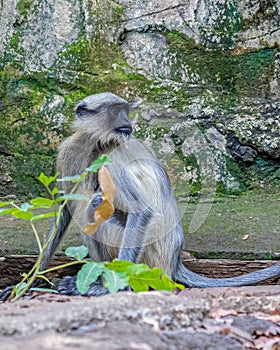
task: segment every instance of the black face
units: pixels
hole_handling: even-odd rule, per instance
[[[78,119],[83,120],[89,120],[89,117],[92,121],[96,121],[97,128],[99,124],[101,128],[108,132],[109,130],[113,133],[120,136],[127,136],[131,135],[132,131],[132,125],[130,120],[128,116],[131,108],[130,103],[123,100],[119,99],[114,95],[116,101],[112,101],[112,94],[104,93],[90,96],[85,99],[79,103],[76,109],[76,115]],[[108,97],[106,101],[106,96]]]
[[[120,105],[120,106],[112,108],[110,112],[110,118],[112,122],[113,130],[116,133],[125,136],[129,136],[132,132],[132,126],[128,116],[129,110],[129,106],[127,105]]]

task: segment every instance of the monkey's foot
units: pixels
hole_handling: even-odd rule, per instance
[[[91,296],[101,296],[107,294],[108,294],[108,289],[102,285],[101,284],[97,284],[93,283],[94,284],[91,284],[89,289],[86,294],[86,295]]]
[[[0,292],[0,301],[6,301],[11,295],[12,291],[14,287],[13,285],[11,286],[9,286],[5,288],[5,289]]]
[[[77,288],[76,283],[76,276],[70,277],[72,276],[65,276],[59,283],[57,287],[57,289],[60,294],[67,295],[81,295]],[[91,284],[88,290],[83,296],[99,296],[107,294],[108,292],[107,288],[104,287],[100,282],[101,281],[98,281]]]
[[[67,295],[80,295],[76,285],[76,276],[70,277],[72,276],[66,276],[58,283],[57,290],[60,294]]]

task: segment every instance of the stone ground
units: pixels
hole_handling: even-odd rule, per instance
[[[211,289],[187,289],[177,295],[165,292],[133,293],[126,292],[94,298],[60,296],[48,294],[36,294],[14,303],[0,303],[0,350],[24,349],[37,350],[86,350],[91,349],[116,350],[195,349],[225,350],[248,349],[280,350],[280,285],[252,287]],[[258,258],[275,257],[279,254],[279,195],[269,197],[223,198],[214,202],[206,221],[195,233],[186,235],[188,249],[202,254],[209,253],[221,258],[220,253],[230,253],[238,252],[242,256],[254,252]],[[37,254],[36,243],[28,223],[4,216],[0,221],[0,256],[4,257],[13,254]],[[79,245],[78,229],[73,225],[64,240],[60,252],[70,245]],[[42,236],[48,231],[49,222],[45,221],[39,223]],[[196,205],[190,205],[183,210],[187,216],[195,210]],[[213,270],[209,262],[208,270]]]
[[[82,350],[95,349],[118,350],[145,350],[202,349],[225,350],[254,349],[275,350],[280,349],[280,286],[262,286],[254,287],[207,289],[188,289],[176,295],[168,292],[151,292],[134,294],[130,292],[126,292],[95,298],[61,296],[48,294],[37,294],[14,303],[6,303],[0,304],[0,336],[1,350],[29,349],[34,350]]]

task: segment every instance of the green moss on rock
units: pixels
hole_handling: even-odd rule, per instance
[[[17,9],[21,15],[26,15],[26,14],[31,8],[34,2],[33,0],[19,0],[17,4]]]
[[[206,46],[211,47],[216,47],[224,49],[228,49],[232,48],[233,44],[233,35],[241,29],[242,20],[241,15],[238,8],[238,0],[223,2],[221,3],[213,1],[214,6],[210,6],[208,11],[206,13],[206,26],[200,26],[200,30],[202,39]],[[213,17],[215,19],[213,22]]]
[[[252,17],[248,18],[244,18],[242,21],[242,29],[246,30],[247,29],[253,26],[258,26],[265,21],[273,19],[273,18],[278,16],[277,9],[277,0],[259,0],[258,3],[259,3],[259,7],[258,9]]]
[[[184,72],[187,71],[189,78],[185,88],[183,86],[177,91],[172,87],[161,87],[160,93],[165,93],[168,99],[175,102],[174,107],[180,110],[184,109],[189,100],[198,95],[202,101],[205,95],[208,105],[212,100],[216,110],[220,107],[226,109],[235,105],[239,98],[248,97],[262,97],[268,93],[269,89],[269,79],[274,68],[274,58],[276,51],[275,49],[248,50],[248,51],[233,50],[207,49],[204,45],[195,43],[194,40],[181,33],[166,31],[165,35],[170,49],[170,54],[175,57],[174,62],[171,67],[171,79],[182,85],[182,78]],[[211,99],[206,97],[211,87]],[[189,88],[190,84],[196,88]],[[160,91],[155,91],[156,95]]]
[[[17,3],[16,7],[18,11],[18,13],[16,17],[16,20],[14,25],[15,27],[19,27],[27,22],[28,18],[28,15],[34,5],[34,1],[32,0],[19,0]]]

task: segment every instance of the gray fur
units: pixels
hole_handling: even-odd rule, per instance
[[[58,170],[61,177],[75,175],[84,171],[100,155],[105,153],[109,155],[113,163],[107,166],[116,185],[115,212],[107,221],[102,224],[94,235],[83,235],[84,242],[88,246],[91,258],[95,261],[107,261],[116,258],[147,264],[151,267],[158,267],[164,269],[171,278],[189,287],[214,287],[250,285],[280,275],[280,264],[238,277],[217,279],[213,278],[206,278],[187,269],[180,260],[180,254],[184,241],[184,236],[176,203],[169,180],[161,164],[131,133],[131,124],[127,115],[127,102],[110,92],[88,96],[77,105],[77,118],[74,124],[74,134],[65,140],[59,148],[58,163]],[[41,270],[46,268],[52,255],[63,236],[72,217],[82,229],[86,223],[93,221],[93,214],[101,199],[101,194],[96,174],[91,174],[80,186],[77,192],[85,194],[88,198],[88,202],[71,203],[64,211],[55,236],[43,259]],[[77,295],[76,277],[65,277],[58,286],[59,293]],[[100,295],[108,293],[100,281],[91,285],[86,295]],[[62,183],[66,193],[70,192],[73,185],[71,182]]]
[[[111,260],[116,257],[133,261],[145,263],[152,267],[156,266],[163,269],[176,281],[190,287],[213,287],[250,285],[280,274],[280,265],[275,266],[237,277],[220,279],[206,278],[191,271],[184,267],[179,258],[184,241],[184,237],[175,199],[167,176],[160,162],[137,140],[132,136],[116,135],[113,131],[118,125],[112,121],[112,115],[118,123],[127,123],[129,119],[122,120],[123,114],[120,118],[111,111],[116,105],[125,107],[125,100],[109,93],[89,96],[81,102],[88,114],[83,116],[83,120],[75,123],[76,133],[65,141],[60,148],[59,163],[59,171],[66,175],[73,175],[87,166],[99,155],[103,153],[108,153],[113,162],[108,168],[117,187],[117,193],[115,203],[116,213],[102,225],[94,235],[84,235],[84,243],[89,246],[91,257],[96,261]],[[89,181],[83,188],[83,192],[92,196],[93,181]],[[78,204],[78,219],[82,228],[85,223],[81,209]],[[65,163],[62,159],[69,159]],[[80,147],[82,152],[77,151]]]

